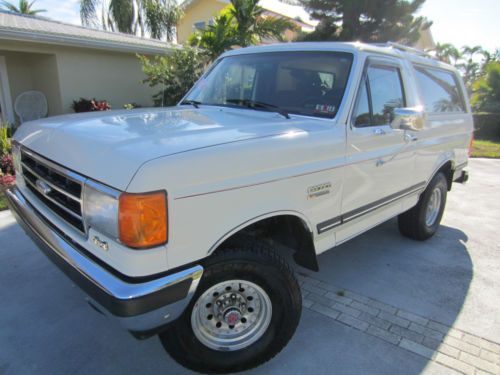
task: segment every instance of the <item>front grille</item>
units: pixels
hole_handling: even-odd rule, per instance
[[[79,231],[85,234],[85,228],[82,211],[82,189],[84,179],[78,175],[43,158],[27,150],[21,149],[21,157],[22,173],[28,189],[49,208],[60,217]]]

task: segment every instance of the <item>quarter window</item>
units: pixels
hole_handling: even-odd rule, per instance
[[[466,111],[462,93],[457,81],[456,77],[453,73],[435,69],[420,67],[415,67],[417,82],[426,112],[433,113],[443,113],[464,112]]]
[[[390,124],[392,120],[394,109],[405,106],[405,98],[399,69],[397,67],[377,65],[368,67],[366,76],[360,88],[356,110],[354,123],[356,127],[377,126]]]

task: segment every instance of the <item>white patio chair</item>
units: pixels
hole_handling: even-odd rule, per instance
[[[36,91],[27,91],[22,93],[16,98],[14,106],[15,113],[19,116],[21,123],[28,121],[35,120],[41,118],[46,117],[48,112],[48,108],[47,101],[45,96],[42,92]]]

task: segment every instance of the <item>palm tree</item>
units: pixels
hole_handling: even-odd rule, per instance
[[[231,6],[229,13],[234,19],[236,23],[236,35],[238,43],[241,47],[252,45],[265,38],[274,38],[281,41],[283,40],[283,33],[288,29],[294,29],[295,25],[286,19],[274,17],[266,16],[264,8],[258,6],[259,0],[231,0]]]
[[[478,55],[482,55],[484,60],[486,56],[484,51],[481,46],[475,46],[471,47],[467,46],[463,46],[461,50],[462,59],[463,61],[455,66],[462,71],[463,78],[470,93],[472,84],[479,76],[481,70],[480,68],[481,66],[479,60],[475,57]]]
[[[258,5],[258,0],[231,0],[231,4],[222,10],[219,15],[214,18],[213,23],[202,30],[195,32],[189,39],[189,43],[194,46],[207,50],[209,57],[213,60],[218,57],[221,53],[230,49],[234,46],[239,46],[243,47],[258,43],[265,38],[273,38],[282,41],[284,31],[296,28],[293,23],[283,18],[278,18],[265,15],[265,10]]]
[[[456,65],[457,61],[461,58],[461,53],[456,47],[449,43],[437,43],[437,44],[433,51],[434,51],[436,58],[444,62],[451,64]]]
[[[19,5],[17,6],[7,1],[2,1],[2,6],[7,10],[16,13],[35,16],[33,15],[36,15],[42,12],[46,12],[46,10],[40,9],[35,10],[31,8],[37,0],[33,0],[30,4],[27,0],[19,0]]]
[[[174,29],[181,15],[181,11],[175,0],[80,0],[80,15],[82,24],[86,26],[101,27],[105,30],[117,31],[132,34],[139,34],[143,37],[147,30],[152,38],[161,39],[164,37],[169,41],[173,40],[174,33]],[[98,18],[98,8],[100,7],[101,19]]]
[[[236,37],[235,28],[236,28],[231,15],[226,13],[222,13],[215,17],[212,24],[207,26],[207,28],[200,32],[196,32],[191,35],[188,42],[191,46],[195,46],[206,50],[209,56],[210,60],[215,60],[219,55],[237,45],[238,41]]]

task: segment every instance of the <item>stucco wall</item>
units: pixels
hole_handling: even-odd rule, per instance
[[[194,23],[203,21],[207,22],[212,19],[215,15],[228,5],[228,1],[218,0],[205,0],[201,1],[196,1],[184,11],[184,15],[177,25],[177,42],[182,45],[194,31],[193,27]]]
[[[124,104],[134,102],[143,106],[153,106],[152,96],[158,89],[153,90],[147,85],[142,83],[145,77],[141,69],[141,65],[135,55],[121,53],[101,51],[90,52],[78,49],[64,49],[57,52],[57,58],[62,98],[63,111],[69,111],[72,101],[81,97],[101,99],[108,100],[114,109],[122,109]]]
[[[5,55],[12,101],[22,92],[28,90],[38,90],[44,92],[47,98],[49,107],[49,115],[54,115],[72,112],[71,105],[72,101],[82,97],[108,100],[114,109],[121,109],[124,104],[134,102],[143,106],[153,106],[152,95],[160,89],[153,89],[142,82],[145,77],[140,64],[135,54],[92,49],[3,40],[0,44],[0,57]]]

